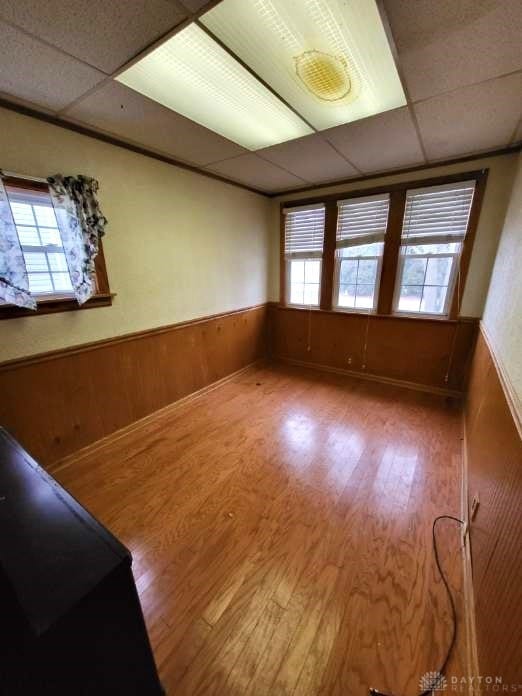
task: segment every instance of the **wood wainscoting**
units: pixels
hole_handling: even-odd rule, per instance
[[[478,339],[472,366],[465,414],[465,437],[469,506],[474,495],[478,494],[480,503],[476,515],[470,526],[473,585],[479,673],[483,675],[501,676],[504,684],[520,684],[522,680],[522,555],[521,551],[522,527],[522,443],[519,417],[514,408],[510,408],[509,389],[482,330]]]
[[[0,422],[42,464],[48,466],[67,455],[233,373],[265,356],[267,352],[266,304],[223,314],[132,334],[0,364]]]
[[[478,320],[461,318],[457,321],[377,315],[292,308],[273,304],[270,308],[270,343],[273,357],[280,360],[396,383],[429,391],[457,394],[465,391],[470,361],[477,333]]]

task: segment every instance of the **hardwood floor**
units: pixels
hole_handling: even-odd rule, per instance
[[[431,545],[431,520],[441,512],[459,516],[461,425],[460,406],[436,396],[316,371],[275,365],[251,369],[195,401],[159,415],[157,419],[55,472],[58,479],[132,550],[138,588],[161,677],[169,695],[224,694],[228,696],[276,694],[365,696],[370,686],[402,696],[416,695],[421,674],[439,667],[450,636],[449,610],[442,585],[436,576]],[[441,557],[458,597],[461,588],[459,530],[456,524],[443,521],[439,529]],[[462,620],[450,674],[465,675],[465,638]]]

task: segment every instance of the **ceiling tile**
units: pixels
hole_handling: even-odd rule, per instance
[[[522,3],[511,0],[416,0],[385,0],[385,6],[399,53],[399,60],[412,101],[424,99],[460,87],[522,69]]]
[[[253,152],[241,156],[211,165],[207,169],[253,187],[269,192],[273,192],[289,188],[302,186],[305,182],[301,179],[285,171],[277,166],[258,157]]]
[[[405,107],[384,113],[355,122],[323,131],[322,135],[326,138],[361,171],[368,173],[375,172],[418,164],[424,162],[423,156],[415,129],[409,110]]]
[[[0,15],[2,19],[12,22],[27,31],[109,74],[113,72],[155,40],[181,22],[186,15],[174,3],[167,0],[135,0],[124,2],[112,2],[105,0],[70,0],[66,3],[60,0],[3,0]]]
[[[327,142],[320,135],[311,135],[257,151],[260,156],[288,170],[309,182],[315,183],[358,175],[358,171],[352,166]]]
[[[32,38],[20,31],[0,21],[0,91],[50,110],[60,110],[105,78],[104,74]]]
[[[522,107],[522,72],[461,89],[450,94],[442,95],[414,105],[422,138],[429,159],[439,159],[486,150],[507,145],[517,125]]]
[[[231,157],[244,153],[245,149],[196,123],[168,109],[115,81],[111,81],[65,111],[64,116],[95,127],[112,134],[183,160],[201,165]]]

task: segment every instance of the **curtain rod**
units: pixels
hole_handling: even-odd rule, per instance
[[[0,174],[6,177],[9,177],[21,179],[48,184],[47,179],[28,175],[10,171],[4,170],[0,170]]]

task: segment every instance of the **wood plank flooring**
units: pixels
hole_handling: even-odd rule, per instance
[[[160,674],[168,694],[284,695],[364,696],[370,686],[401,696],[416,695],[421,674],[439,668],[450,636],[449,610],[442,585],[436,575],[431,545],[431,523],[437,513],[459,515],[461,430],[460,406],[439,397],[370,382],[288,366],[272,365],[251,369],[197,400],[162,414],[140,428],[57,471],[56,477],[132,550],[134,572]],[[440,525],[441,558],[459,598],[461,590],[459,528],[446,521]],[[465,637],[463,619],[449,673],[465,675]]]

